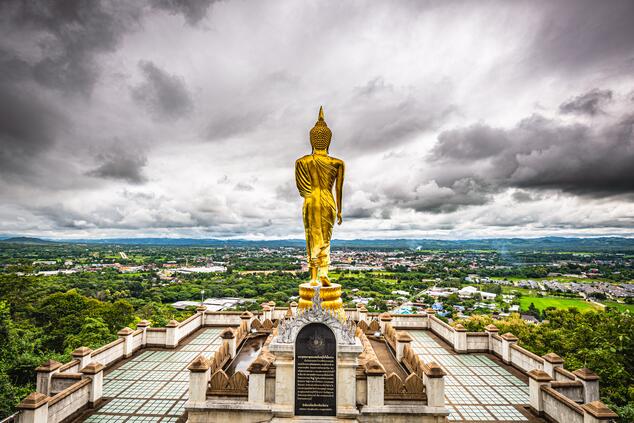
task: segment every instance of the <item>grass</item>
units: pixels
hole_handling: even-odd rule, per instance
[[[537,309],[542,310],[548,307],[553,307],[563,309],[567,309],[571,307],[574,307],[581,311],[599,310],[599,307],[589,302],[587,302],[582,299],[557,297],[522,296],[520,299],[520,305],[522,310],[527,310],[531,303],[533,303]]]

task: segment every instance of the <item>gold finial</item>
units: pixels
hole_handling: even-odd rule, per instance
[[[318,117],[318,121],[322,121],[326,120],[324,118],[323,106],[320,106],[319,114]]]

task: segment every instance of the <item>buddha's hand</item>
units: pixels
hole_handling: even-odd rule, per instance
[[[342,215],[341,213],[337,213],[337,220],[339,225],[343,224],[342,223]]]

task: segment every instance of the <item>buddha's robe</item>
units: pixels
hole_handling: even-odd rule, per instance
[[[306,235],[308,258],[310,267],[327,267],[329,263],[331,235],[336,216],[336,206],[332,191],[338,172],[338,167],[340,160],[324,154],[313,154],[304,156],[297,160],[295,170],[296,184],[300,194],[304,198],[303,211],[303,221]]]

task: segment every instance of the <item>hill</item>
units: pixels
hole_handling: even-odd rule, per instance
[[[54,241],[31,237],[12,237],[0,240],[1,243],[18,244],[34,245],[47,244],[54,244],[58,243]]]

